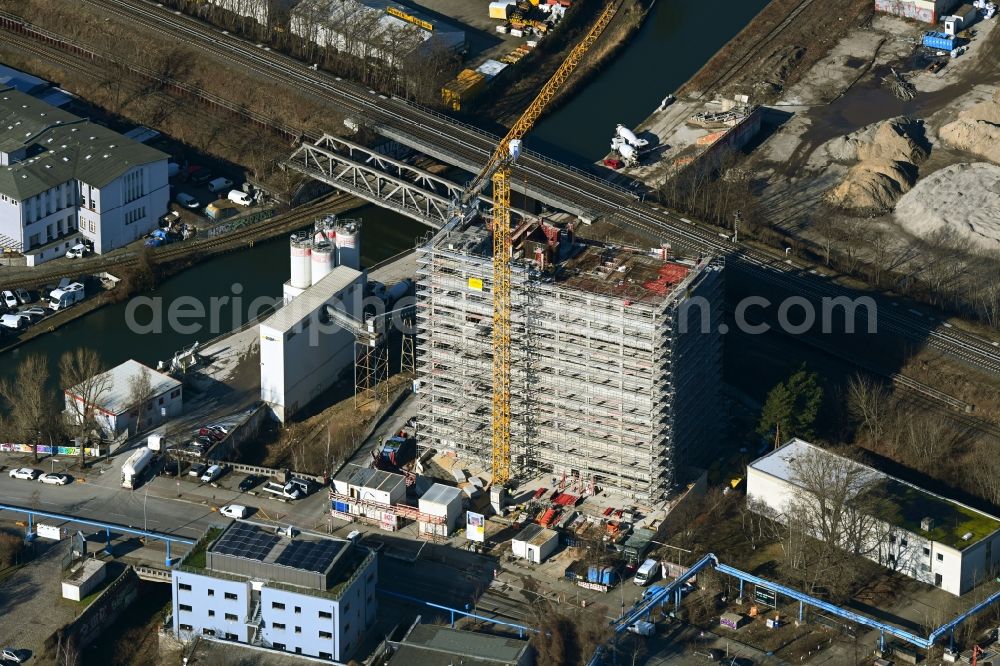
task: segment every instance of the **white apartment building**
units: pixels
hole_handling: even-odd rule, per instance
[[[864,473],[856,476],[865,480],[864,490],[872,490],[885,500],[888,508],[886,515],[877,516],[881,529],[872,530],[872,542],[867,545],[869,559],[922,582],[937,586],[955,595],[962,595],[994,572],[1000,564],[1000,519],[950,499],[940,496],[861,464],[839,456],[796,438],[750,464],[747,470],[747,500],[763,503],[778,521],[788,514],[790,505],[805,493],[797,470],[809,456],[834,457]]]
[[[63,256],[66,250],[82,238],[90,241],[96,253],[106,252],[139,239],[157,227],[159,218],[168,211],[169,189],[167,169],[168,155],[8,87],[0,92],[0,250],[23,254],[29,267]]]

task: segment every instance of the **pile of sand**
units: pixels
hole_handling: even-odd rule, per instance
[[[901,116],[868,126],[849,135],[829,142],[826,149],[832,159],[843,162],[858,160],[841,183],[828,192],[827,199],[833,206],[857,213],[883,213],[891,210],[900,196],[909,191],[916,181],[917,165],[927,158],[929,151],[922,124],[909,118]]]
[[[942,127],[939,131],[940,138],[952,147],[966,151],[996,163],[1000,163],[1000,89],[997,89],[990,100],[982,102],[960,112],[957,120]]]
[[[923,180],[898,201],[895,211],[895,218],[904,229],[920,237],[927,237],[942,231],[953,232],[957,237],[967,238],[980,248],[993,251],[1000,251],[1000,166],[987,163],[960,163],[937,171]]]

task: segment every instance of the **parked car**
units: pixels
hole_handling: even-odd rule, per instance
[[[225,433],[219,430],[206,426],[200,428],[198,432],[199,438],[206,437],[214,441],[219,441],[225,437]]]
[[[285,484],[273,482],[268,482],[261,486],[261,490],[275,495],[285,499],[295,500],[302,497],[302,493],[300,489],[292,483]]]
[[[201,477],[208,468],[208,466],[201,463],[193,464],[188,471],[188,476]]]
[[[169,458],[165,459],[163,464],[162,473],[167,476],[173,477],[178,475],[178,460]],[[181,470],[185,464],[181,461]]]
[[[6,661],[10,661],[16,663],[23,663],[26,659],[25,651],[9,647],[6,647],[0,653],[0,658]]]
[[[623,161],[613,158],[607,158],[603,160],[603,164],[608,167],[614,169],[621,169],[624,165]]]
[[[39,475],[39,471],[31,468],[18,468],[10,470],[9,475],[12,478],[27,480],[34,480]]]
[[[88,254],[90,250],[87,246],[81,243],[78,243],[66,251],[65,256],[67,258],[81,258]]]
[[[248,507],[237,504],[230,504],[219,509],[219,513],[230,518],[239,519],[245,518],[249,513]]]
[[[45,473],[38,477],[38,481],[45,484],[56,485],[65,485],[70,482],[70,478],[68,475],[59,473]]]
[[[200,205],[199,201],[194,197],[184,192],[180,192],[175,197],[175,202],[184,207],[191,210],[199,209]]]
[[[192,172],[189,168],[189,173],[191,173],[190,179],[191,183],[200,184],[206,183],[214,179],[214,175],[207,168],[201,167],[192,167],[198,169]]]
[[[12,290],[3,290],[2,295],[3,300],[6,307],[12,309],[18,307],[18,301]]]
[[[214,438],[207,436],[198,436],[196,442],[198,444],[205,448],[211,447],[215,442]]]
[[[15,289],[15,294],[19,302],[23,305],[29,304],[33,300],[30,293],[26,290],[22,288]]]
[[[221,476],[224,468],[220,465],[212,465],[204,471],[200,477],[200,481],[207,483],[213,482]]]
[[[44,308],[35,306],[21,311],[20,315],[27,315],[34,320],[36,320],[45,316],[48,314]]]
[[[205,428],[219,432],[223,434],[229,434],[229,427],[221,424],[207,424]]]
[[[19,314],[13,313],[8,313],[6,314],[0,315],[0,326],[15,330],[19,330],[25,327],[26,325],[25,319],[19,316]]]
[[[251,474],[245,477],[240,483],[238,487],[240,491],[245,492],[251,490],[262,482],[265,477]]]

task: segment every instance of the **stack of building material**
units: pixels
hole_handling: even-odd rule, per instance
[[[463,69],[456,78],[443,86],[441,92],[443,102],[453,110],[460,111],[463,104],[466,104],[477,96],[482,93],[486,86],[487,79],[482,73],[469,69]]]

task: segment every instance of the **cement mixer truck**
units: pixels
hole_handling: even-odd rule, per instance
[[[640,139],[628,128],[620,124],[618,124],[616,128],[616,135],[634,148],[642,148],[648,146],[648,141],[644,139]]]

